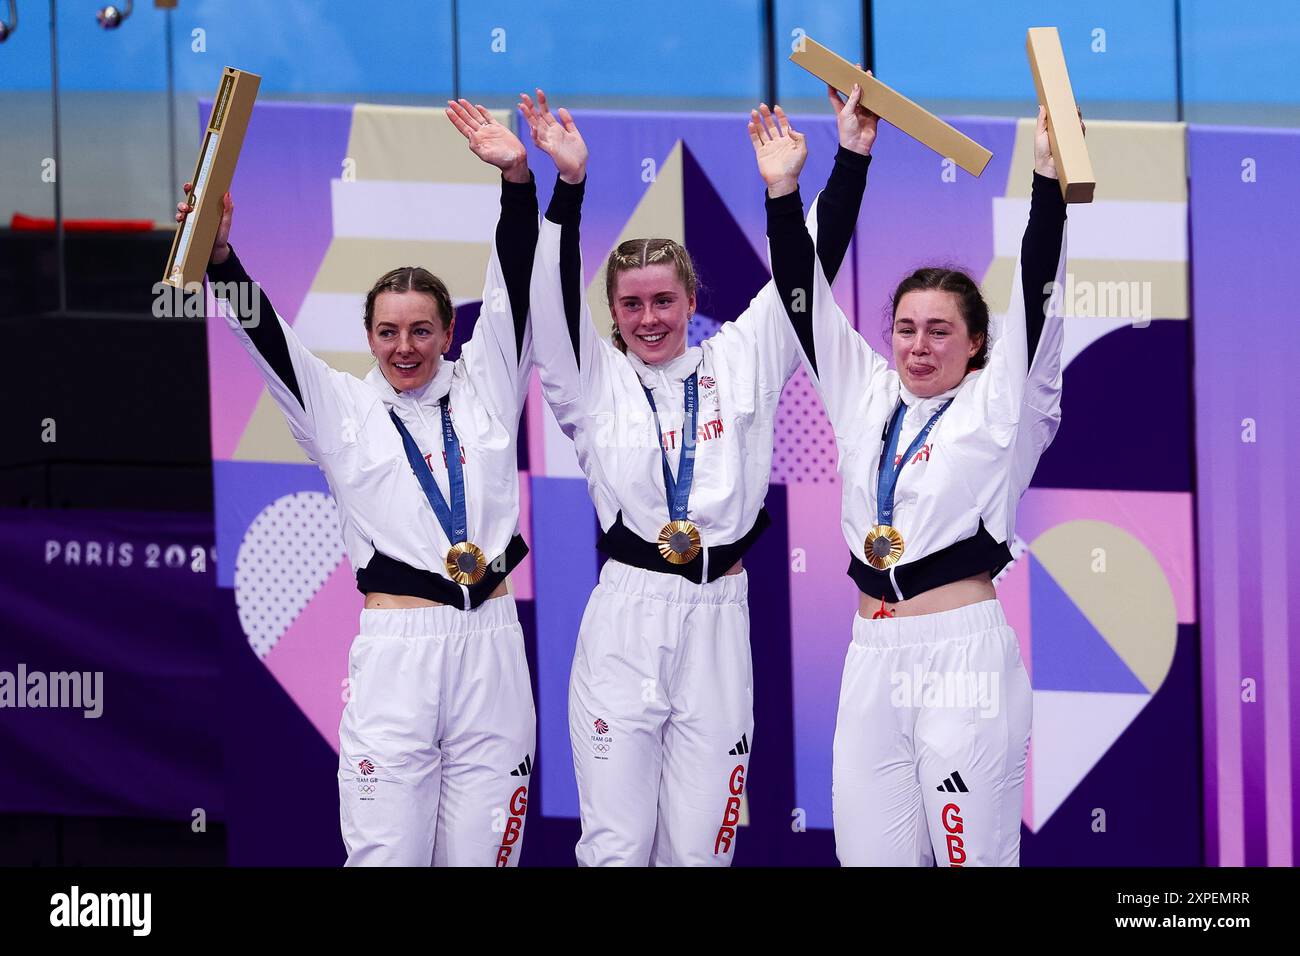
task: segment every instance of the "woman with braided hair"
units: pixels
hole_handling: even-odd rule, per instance
[[[599,548],[608,556],[583,618],[572,667],[569,701],[570,731],[584,830],[576,854],[581,865],[730,865],[754,730],[745,554],[770,521],[763,507],[769,479],[775,414],[782,389],[799,362],[775,286],[768,281],[743,313],[698,346],[688,346],[687,328],[697,303],[698,282],[690,256],[680,243],[660,237],[620,243],[608,259],[604,284],[615,326],[610,341],[599,335],[587,310],[578,230],[586,173],[587,148],[569,112],[552,115],[542,91],[520,99],[535,143],[554,159],[559,175],[542,227],[532,295],[537,365],[547,400],[575,448],[600,519]],[[820,252],[826,275],[835,276],[854,229],[876,119],[852,97],[847,103],[828,90],[837,118],[841,146],[825,194]]]

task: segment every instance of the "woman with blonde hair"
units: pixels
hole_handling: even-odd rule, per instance
[[[581,807],[582,835],[576,853],[581,865],[730,865],[754,730],[745,554],[770,521],[763,507],[769,479],[775,413],[782,389],[799,362],[775,286],[768,281],[746,310],[697,347],[687,344],[688,323],[696,308],[699,283],[689,253],[671,238],[634,239],[620,244],[609,257],[604,284],[614,322],[612,342],[598,335],[586,305],[578,234],[588,151],[569,112],[552,115],[540,90],[535,104],[526,94],[520,103],[535,143],[553,158],[560,176],[543,222],[533,288],[536,360],[547,401],[575,447],[600,519],[599,548],[608,556],[583,618],[570,677],[570,734]],[[846,102],[831,90],[841,145],[825,194],[821,251],[827,276],[834,276],[847,250],[864,184],[867,151],[875,133],[874,116],[859,106],[857,92]]]

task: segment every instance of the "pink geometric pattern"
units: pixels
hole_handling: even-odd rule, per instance
[[[814,483],[836,482],[837,456],[834,435],[824,409],[806,369],[801,366],[786,385],[776,414],[774,453],[770,481],[775,484]]]
[[[343,560],[264,660],[267,667],[327,742],[337,750],[339,725],[344,704],[345,681],[348,676],[348,654],[365,600],[357,590],[355,577],[349,561]]]

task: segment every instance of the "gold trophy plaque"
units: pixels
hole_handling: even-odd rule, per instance
[[[202,283],[223,210],[223,197],[230,187],[261,79],[259,75],[226,66],[223,71],[199,154],[186,202],[194,208],[177,231],[165,269],[163,283],[183,289]]]
[[[1039,103],[1046,107],[1048,134],[1065,203],[1092,203],[1095,187],[1095,177],[1079,120],[1076,101],[1071,86],[1058,30],[1054,27],[1037,27],[1028,29],[1026,45]]]
[[[850,93],[855,82],[861,86],[861,104],[903,132],[947,158],[951,158],[959,167],[978,178],[993,156],[989,150],[914,102],[810,38],[803,37],[797,50],[790,55],[790,60],[846,95]]]

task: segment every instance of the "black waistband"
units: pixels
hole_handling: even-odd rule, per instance
[[[376,592],[417,597],[461,608],[465,608],[465,595],[460,585],[434,572],[418,569],[376,551],[370,562],[356,574],[358,590],[364,593]],[[486,574],[478,583],[467,586],[470,610],[485,602],[528,553],[528,547],[520,534],[513,537],[504,553],[489,563]]]
[[[624,525],[620,511],[611,528],[600,533],[597,543],[598,548],[612,559],[631,566],[648,570],[681,575],[696,583],[701,583],[705,561],[703,553],[685,564],[674,564],[663,558],[656,543],[643,540]],[[732,543],[706,548],[708,559],[708,583],[717,580],[739,561],[772,521],[765,508],[760,510],[752,527],[743,537]]]
[[[883,571],[873,568],[852,554],[848,574],[865,595],[890,601],[908,599],[928,590],[987,571],[994,577],[1013,559],[1008,544],[996,542],[981,520],[976,534],[917,560]],[[896,592],[890,577],[890,569],[901,596]]]

